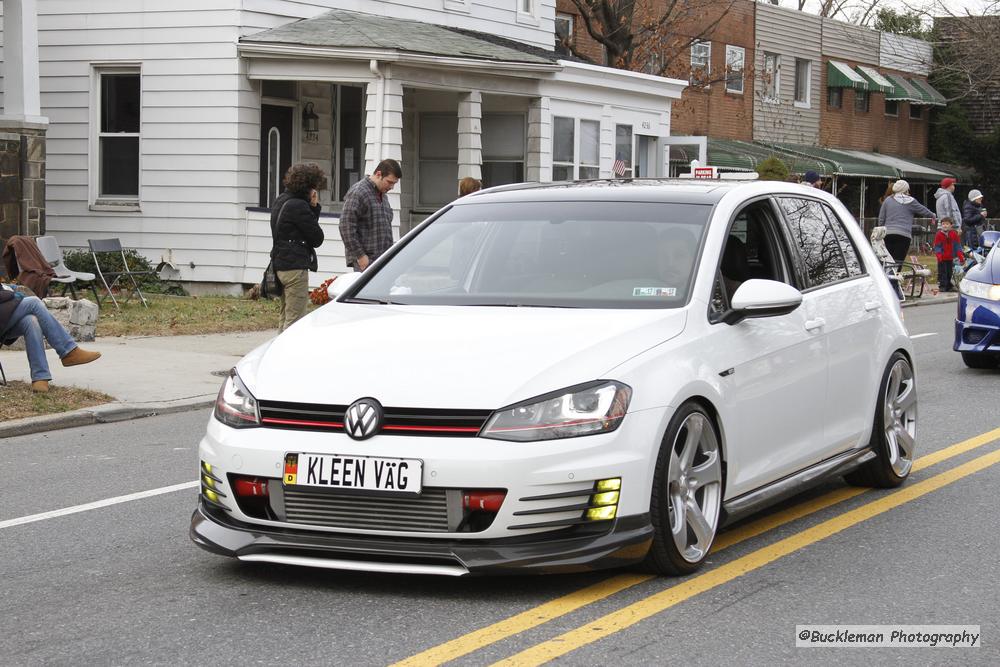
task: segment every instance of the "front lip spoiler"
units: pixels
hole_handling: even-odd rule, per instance
[[[653,531],[648,513],[615,519],[609,531],[583,535],[545,534],[493,540],[395,539],[388,537],[317,533],[293,530],[281,531],[239,522],[223,512],[214,511],[200,501],[191,518],[190,537],[199,546],[211,552],[251,562],[264,562],[372,572],[461,576],[472,574],[539,574],[585,572],[634,564],[643,560],[651,544]]]

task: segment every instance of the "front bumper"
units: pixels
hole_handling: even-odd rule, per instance
[[[240,522],[225,512],[200,502],[191,519],[190,536],[195,543],[211,552],[253,562],[265,562],[349,570],[459,576],[471,574],[556,573],[581,572],[636,564],[644,558],[653,540],[649,514],[621,517],[601,525],[602,532],[574,531],[535,534],[512,538],[473,540],[428,539],[349,535],[267,527]]]
[[[965,353],[1000,353],[1000,302],[970,297],[963,294],[959,299],[955,327],[955,337],[953,350]]]

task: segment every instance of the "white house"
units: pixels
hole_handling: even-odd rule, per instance
[[[173,0],[169,4],[128,0],[37,0],[41,115],[48,118],[46,228],[64,247],[85,246],[88,238],[117,236],[155,261],[169,252],[182,280],[229,292],[258,280],[270,248],[267,207],[280,187],[280,177],[293,161],[317,162],[330,174],[329,188],[321,193],[327,241],[321,249],[318,280],[346,270],[335,218],[346,189],[386,156],[400,160],[405,175],[392,197],[397,234],[402,234],[455,196],[459,177],[482,177],[487,186],[522,181],[665,174],[671,101],[680,97],[684,82],[575,62],[553,52],[555,0]]]

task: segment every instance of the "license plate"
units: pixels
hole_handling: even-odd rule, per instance
[[[283,485],[288,486],[303,486],[337,490],[359,490],[412,494],[421,492],[422,476],[422,460],[304,453],[286,453],[284,461]]]

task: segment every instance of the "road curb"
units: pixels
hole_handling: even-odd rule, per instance
[[[27,418],[0,423],[0,438],[12,437],[101,423],[110,423],[212,407],[216,399],[202,396],[171,401],[151,403],[109,403],[64,413]]]
[[[901,303],[901,308],[924,306],[958,301],[958,293],[939,296],[908,300]]]

